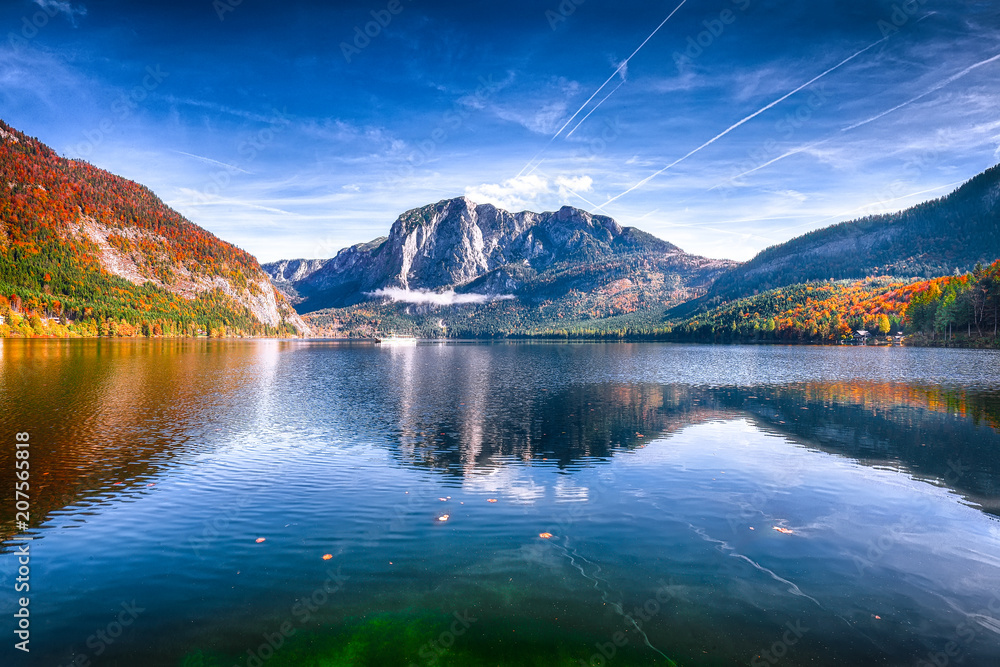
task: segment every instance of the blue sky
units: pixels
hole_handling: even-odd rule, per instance
[[[402,211],[460,194],[515,210],[552,210],[567,204],[613,216],[698,254],[744,260],[768,246],[844,219],[895,210],[944,194],[1000,159],[1000,4],[962,0],[817,0],[671,0],[664,2],[565,0],[447,3],[430,0],[371,0],[352,2],[206,0],[153,3],[110,0],[3,0],[0,6],[0,117],[59,151],[145,184],[193,221],[262,259],[331,257],[339,248],[384,234]]]

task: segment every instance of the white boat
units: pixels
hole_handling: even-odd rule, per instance
[[[376,338],[376,343],[385,346],[401,347],[408,346],[415,346],[418,340],[416,337],[410,336],[398,336],[391,334],[392,335]]]

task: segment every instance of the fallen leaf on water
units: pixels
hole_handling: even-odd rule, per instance
[[[554,536],[550,533],[546,532],[539,533],[539,537],[543,539],[549,539],[553,537]]]
[[[497,499],[493,498],[489,498],[491,499],[487,499],[487,502],[492,503],[496,503],[497,501]]]
[[[795,532],[792,530],[787,528],[776,526],[775,525],[772,529],[780,533],[785,534],[792,534]]]
[[[450,516],[451,515],[445,514],[437,518],[437,520],[442,522],[447,521],[449,520]]]
[[[333,558],[332,554],[324,554],[322,557],[323,560],[329,560]]]
[[[256,539],[256,543],[262,543],[264,542],[266,538],[260,537]]]

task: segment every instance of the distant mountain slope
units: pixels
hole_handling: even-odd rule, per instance
[[[214,328],[249,333],[274,333],[306,327],[281,295],[277,293],[253,257],[183,218],[143,186],[80,161],[63,159],[45,145],[0,121],[0,289],[29,309],[77,321],[125,320],[134,325],[149,320],[177,330]]]
[[[873,216],[820,229],[764,250],[750,261],[735,268],[717,280],[703,302],[715,303],[777,287],[814,280],[861,278],[872,275],[920,276],[927,277],[971,270],[977,263],[987,264],[1000,257],[1000,164],[971,179],[949,195],[894,214]]]
[[[634,228],[624,228],[612,219],[569,207],[546,213],[524,212],[513,214],[489,204],[477,205],[462,196],[406,212],[395,221],[388,236],[345,249],[328,261],[289,260],[263,265],[276,286],[292,299],[300,313],[355,305],[383,295],[415,303],[435,301],[423,291],[455,291],[471,302],[503,298],[535,305],[562,298],[571,293],[591,293],[623,279],[654,284],[657,298],[675,303],[704,292],[715,277],[734,263],[688,255],[677,247]]]

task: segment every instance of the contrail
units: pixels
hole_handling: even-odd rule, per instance
[[[227,168],[227,169],[244,173],[249,174],[252,173],[239,167],[206,157],[178,150],[174,150],[176,153],[191,157],[208,163],[218,165]]]
[[[849,131],[880,119],[883,117],[915,102],[961,78],[976,69],[1000,59],[1000,54],[997,55],[972,65],[944,80],[923,93],[890,109],[885,111],[865,120],[844,128],[842,131]]]
[[[624,80],[617,86],[585,115],[573,129],[567,133],[566,137],[570,136],[585,122],[587,118],[624,84]],[[552,142],[555,138],[553,137],[546,146],[529,161],[529,165],[537,159]],[[542,159],[529,170],[526,175],[530,175],[536,171],[544,161]],[[517,175],[520,176],[524,173],[524,169]]]
[[[517,175],[519,178],[524,172],[548,147],[583,110],[615,77],[628,63],[680,8],[685,4],[687,0],[681,0],[680,4],[669,14],[639,46],[629,57],[625,59],[611,75],[565,123],[550,139],[546,145],[527,163]]]
[[[620,83],[588,112],[573,129],[568,132],[566,136],[567,138],[573,134],[589,117],[593,113],[625,83],[625,78]]]
[[[726,182],[731,182],[753,173],[759,170],[767,167],[779,161],[797,154],[803,152],[830,141],[829,138],[814,143],[798,147],[755,167],[729,178]],[[724,184],[720,183],[708,189],[709,191],[714,190]]]
[[[808,146],[806,146],[790,151],[755,168],[751,169],[729,179],[731,181],[742,177],[748,175],[773,164],[779,161],[808,149],[819,145],[831,140],[831,137]],[[878,116],[841,130],[846,131],[857,127],[880,118],[886,114],[882,114]],[[936,14],[936,12],[931,12],[917,20],[918,23]],[[708,189],[713,190],[724,184],[720,183]],[[901,107],[897,107],[885,113],[889,113]],[[1000,156],[1000,148],[998,148],[997,155]],[[912,103],[915,99],[905,104]],[[980,66],[978,64],[972,67]]]
[[[678,6],[669,14],[639,46],[629,57],[625,59],[613,73],[591,96],[566,122],[556,133],[553,137],[553,139],[559,136],[562,132],[572,121],[599,93],[607,84],[611,82],[614,78],[645,45],[680,8],[685,4],[687,0],[682,0]]]
[[[878,120],[929,95],[961,78],[976,69],[1000,59],[1000,54],[972,65],[940,82],[925,92],[905,102],[865,120],[843,128],[841,132],[849,131]],[[829,137],[821,141],[794,149],[729,179],[730,182],[753,173],[786,158],[810,149],[831,140]],[[716,185],[711,190],[720,186]]]
[[[845,59],[797,88],[742,119],[714,137],[675,161],[647,177],[625,191],[605,202],[600,208],[608,205],[647,183],[654,178],[694,155],[747,122],[770,109],[839,68],[886,40],[886,37],[868,46]]]

